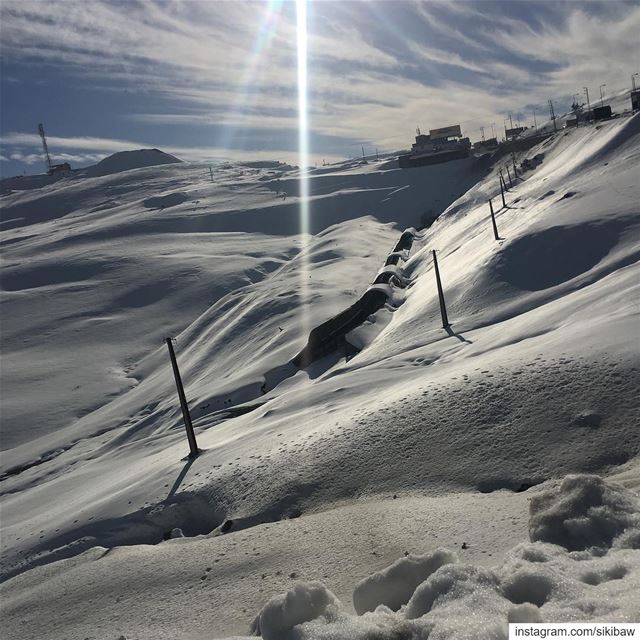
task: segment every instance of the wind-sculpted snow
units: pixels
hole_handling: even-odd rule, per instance
[[[599,476],[567,476],[559,485],[533,497],[531,507],[531,542],[516,546],[500,566],[489,568],[459,563],[456,555],[443,549],[421,557],[407,557],[362,581],[355,587],[354,600],[357,616],[350,615],[334,596],[318,583],[298,584],[285,595],[276,596],[265,605],[257,619],[268,619],[268,626],[254,626],[254,633],[268,640],[324,640],[335,639],[346,640],[485,639],[503,640],[508,637],[508,622],[597,621],[638,622],[640,618],[636,590],[640,584],[640,550],[622,549],[617,542],[622,535],[627,539],[640,533],[640,501],[637,495],[621,487],[605,483]],[[562,544],[538,542],[544,535],[562,531]],[[561,518],[565,527],[556,527],[553,518]]]
[[[346,163],[311,171],[311,234],[300,234],[299,170],[276,164],[208,166],[177,162],[94,177],[3,182],[2,521],[3,631],[22,640],[121,636],[147,639],[242,635],[267,601],[303,582],[320,582],[339,600],[300,624],[313,607],[293,605],[293,618],[273,613],[274,629],[293,638],[502,638],[506,621],[631,617],[631,586],[637,586],[638,531],[633,515],[640,447],[638,389],[639,115],[559,133],[526,152],[545,159],[522,174],[501,209],[497,167],[477,158],[403,171],[381,163]],[[308,340],[310,331],[354,304],[373,281],[385,300],[344,337],[356,350],[330,353],[301,371],[290,363]],[[190,460],[164,337],[173,337],[201,454]],[[407,558],[427,556],[443,548],[460,560],[409,578]],[[436,249],[450,324],[443,329],[433,265]],[[357,617],[351,607],[357,584],[373,586]],[[402,229],[419,226],[425,224],[407,255]],[[528,501],[536,506],[531,522],[540,540],[526,543]],[[601,474],[606,486],[593,478],[557,482],[568,474]],[[500,241],[494,239],[487,199],[492,198]],[[179,202],[152,200],[183,193]],[[625,489],[608,485],[614,475]]]

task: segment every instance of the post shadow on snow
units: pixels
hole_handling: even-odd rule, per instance
[[[461,334],[458,333],[454,331],[451,324],[450,324],[443,328],[449,336],[457,338],[460,341],[469,344],[473,344],[473,341],[471,341],[466,338]]]
[[[193,457],[187,457],[186,462],[176,479],[174,483],[169,492],[165,501],[169,501],[175,494],[186,476],[190,468],[197,458]]]

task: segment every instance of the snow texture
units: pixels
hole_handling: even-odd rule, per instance
[[[360,615],[368,611],[373,611],[380,605],[384,605],[393,610],[397,610],[404,604],[408,602],[416,587],[425,580],[440,567],[446,564],[457,562],[457,555],[445,549],[438,549],[431,553],[420,556],[414,555],[409,555],[398,560],[389,567],[366,578],[359,582],[354,589],[353,600],[355,611]]]
[[[558,516],[564,523],[562,545],[538,542],[522,544],[513,549],[501,566],[489,568],[457,563],[456,555],[441,549],[421,557],[404,558],[359,583],[354,590],[356,613],[372,612],[356,618],[341,610],[335,597],[317,583],[296,586],[294,590],[269,602],[259,616],[260,621],[269,612],[269,633],[263,626],[263,639],[273,640],[277,637],[300,640],[339,638],[343,640],[412,640],[416,638],[493,638],[502,640],[508,638],[508,623],[580,620],[640,621],[636,590],[640,582],[640,553],[616,547],[611,531],[622,534],[638,527],[638,496],[624,488],[607,483],[597,476],[573,475],[564,479],[557,488],[540,493],[532,500],[531,529],[532,541],[538,537],[541,523],[544,531],[552,530]],[[577,548],[584,549],[586,539],[599,541],[601,547],[575,552]],[[580,520],[579,526],[566,525]],[[586,512],[589,523],[582,522]],[[329,604],[332,612],[326,615]]]
[[[253,623],[252,630],[255,635],[261,635],[264,640],[280,640],[284,634],[302,623],[322,617],[328,621],[332,621],[334,611],[338,603],[337,598],[319,582],[299,584],[285,594],[276,596],[265,605]]]
[[[614,485],[605,483],[599,476],[572,476],[565,477],[557,489],[551,489],[533,497],[530,504],[531,517],[530,522],[530,537],[532,541],[546,542],[562,546],[572,551],[587,549],[591,547],[608,548],[612,546],[623,548],[627,547],[640,549],[637,543],[640,532],[640,500],[635,496]]]
[[[500,240],[494,239],[487,201],[500,202],[497,171],[507,158],[488,155],[401,171],[392,157],[309,169],[309,233],[300,233],[300,170],[273,162],[209,166],[178,162],[129,168],[118,160],[106,175],[33,176],[2,181],[2,461],[2,533],[0,603],[4,631],[8,638],[56,640],[117,635],[150,640],[246,634],[253,617],[277,594],[289,592],[298,583],[321,582],[343,603],[282,633],[294,638],[503,638],[509,617],[549,620],[636,620],[638,583],[638,422],[640,219],[639,215],[640,114],[554,134],[515,158],[538,158],[506,194],[507,206],[495,211]],[[381,278],[383,303],[346,336],[346,342],[301,371],[292,362],[315,328],[349,308],[365,293],[408,229],[429,226],[394,256],[398,276]],[[362,615],[352,615],[353,586],[391,567],[400,558],[427,555],[443,547],[460,558],[403,591],[397,612],[382,603]],[[191,461],[165,340],[175,336],[177,356],[201,454]],[[442,328],[432,253],[436,249],[451,325]]]

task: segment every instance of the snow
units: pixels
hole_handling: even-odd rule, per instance
[[[140,149],[138,150],[117,152],[105,158],[96,164],[87,168],[82,172],[84,175],[92,177],[103,176],[140,168],[182,162],[177,158],[170,154],[165,153],[157,149]]]
[[[409,555],[396,561],[390,566],[360,581],[354,589],[353,600],[355,611],[360,615],[368,611],[373,611],[381,604],[395,611],[408,602],[416,588],[441,566],[459,561],[457,555],[445,549],[439,549],[424,555]]]
[[[271,601],[266,627],[294,638],[504,637],[506,620],[637,620],[638,554],[637,510],[638,475],[638,184],[640,116],[560,132],[517,158],[545,156],[507,195],[508,207],[495,211],[501,242],[494,241],[487,200],[499,203],[497,169],[486,156],[402,171],[384,162],[346,163],[311,171],[311,235],[299,234],[299,172],[295,167],[265,164],[215,167],[183,163],[138,168],[100,176],[75,176],[23,189],[3,183],[2,543],[2,618],[10,638],[118,637],[157,638],[245,636],[254,617]],[[333,352],[302,370],[291,364],[314,328],[353,305],[370,287],[405,230],[440,212],[440,217],[399,256],[396,279],[381,286],[390,294],[385,304],[346,337],[359,353]],[[202,455],[190,461],[164,338],[172,334]],[[436,248],[451,327],[442,329],[431,250]],[[429,573],[408,569],[439,549],[460,558]],[[358,616],[351,604],[357,584],[367,601]]]
[[[298,584],[285,594],[273,598],[265,605],[258,615],[252,626],[253,635],[259,635],[265,640],[278,640],[295,627],[306,622],[322,617],[331,619],[333,611],[338,604],[337,598],[321,584],[316,582]]]
[[[556,492],[551,491],[534,497],[531,504],[530,536],[532,540],[553,543],[571,550],[582,550],[594,547],[606,548],[615,547],[640,548],[637,544],[637,537],[640,532],[640,501],[636,496],[616,487],[608,485],[598,476],[566,476]]]

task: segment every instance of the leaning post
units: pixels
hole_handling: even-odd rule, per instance
[[[196,458],[199,452],[185,394],[173,346],[172,337],[167,337],[166,341],[169,352],[178,394],[183,416],[186,431],[190,449],[189,458]]]
[[[500,176],[500,182],[501,196],[503,208],[506,208],[506,203],[504,194],[503,181],[501,173]]]
[[[447,329],[450,325],[447,315],[445,301],[441,279],[436,254],[436,250],[432,250],[438,293],[441,313],[442,323],[443,328]]]
[[[508,190],[502,169],[501,167],[499,170],[499,172],[500,178],[505,191],[509,191]]]
[[[496,222],[495,217],[494,211],[491,198],[489,200],[490,212],[492,223],[495,240],[498,241],[499,239],[499,235]]]
[[[513,188],[513,184],[510,171],[509,168],[508,164],[506,167],[506,169],[510,185],[511,188]]]

